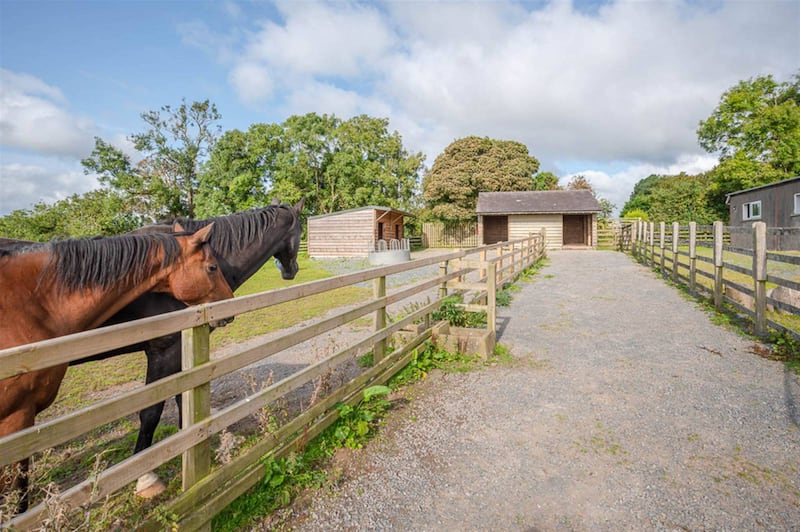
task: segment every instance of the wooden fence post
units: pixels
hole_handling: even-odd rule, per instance
[[[647,258],[647,222],[643,221],[640,224],[640,239],[639,248],[640,260],[644,262]]]
[[[696,289],[696,257],[697,259],[696,248],[697,223],[693,221],[689,223],[689,289],[690,293],[695,293]]]
[[[485,248],[481,250],[480,255],[480,260],[482,264],[482,265],[486,263],[487,257],[487,252]],[[485,278],[487,274],[486,269],[482,266],[480,270],[480,279],[484,279]]]
[[[654,254],[655,250],[654,227],[654,222],[649,222],[649,228],[650,236],[649,234],[650,254],[650,266],[653,267],[655,266],[655,256]]]
[[[647,259],[648,249],[647,245],[648,241],[648,223],[643,221],[642,228],[642,241],[641,243],[643,252],[641,257],[642,263],[646,265],[648,258]]]
[[[443,299],[447,297],[447,288],[446,281],[443,281],[440,285],[438,295],[439,299]],[[440,263],[439,272],[439,276],[446,276],[448,272],[448,261],[444,261]]]
[[[721,309],[723,302],[723,240],[723,224],[720,220],[713,223],[714,247],[714,254],[713,258],[714,264],[714,304],[717,309]]]
[[[639,249],[638,253],[640,261],[643,260],[643,255],[646,259],[646,222],[640,220],[639,225],[638,249]]]
[[[373,279],[373,293],[376,300],[386,296],[386,276],[381,276]],[[375,311],[374,318],[374,329],[376,332],[386,327],[387,315],[386,310],[386,306],[383,305]],[[373,365],[379,363],[384,357],[386,353],[386,339],[376,341],[373,347]]]
[[[672,278],[673,282],[678,282],[678,271],[679,259],[678,255],[679,233],[679,222],[673,222],[672,227],[672,257],[673,261],[672,270]]]
[[[504,261],[506,250],[506,246],[504,245],[498,248],[498,254],[499,260],[497,264],[498,265],[497,270],[497,274],[502,280],[504,265]],[[499,282],[499,278],[496,282]]]
[[[762,222],[755,222],[753,225],[753,270],[754,288],[755,334],[760,336],[767,334],[767,319],[766,315],[767,305],[766,287],[767,277],[766,223]]]
[[[187,370],[210,361],[210,328],[207,323],[193,328],[182,331],[182,369]],[[185,491],[211,472],[211,453],[210,440],[207,439],[182,453],[182,489]],[[182,425],[183,429],[210,416],[210,383],[207,382],[187,391],[182,392]]]
[[[660,261],[660,272],[663,277],[665,274],[665,240],[666,224],[662,221],[659,225],[659,239]]]
[[[497,266],[495,262],[490,262],[488,265],[488,272],[486,280],[487,286],[487,329],[491,332],[496,332],[496,274]]]

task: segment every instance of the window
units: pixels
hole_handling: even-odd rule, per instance
[[[794,214],[796,215],[800,215],[800,193],[796,193],[795,195],[794,193]]]
[[[753,202],[743,204],[742,215],[742,220],[756,220],[761,219],[761,200]]]

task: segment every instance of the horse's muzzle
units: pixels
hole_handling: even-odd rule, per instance
[[[216,328],[223,327],[230,323],[234,321],[234,317],[231,317],[227,318],[210,321],[209,324],[212,328]]]

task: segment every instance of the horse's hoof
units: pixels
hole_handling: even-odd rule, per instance
[[[163,484],[155,473],[151,472],[144,475],[138,479],[135,490],[135,495],[142,498],[149,499],[161,494],[166,490],[166,486]]]

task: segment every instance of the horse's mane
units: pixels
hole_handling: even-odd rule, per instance
[[[294,217],[294,211],[291,207],[284,205],[270,205],[263,207],[229,215],[201,220],[195,220],[179,218],[161,222],[171,224],[178,222],[188,231],[196,231],[214,222],[214,228],[210,235],[209,243],[217,253],[225,255],[239,253],[251,246],[258,236],[275,226],[280,208],[286,210]]]
[[[53,274],[58,282],[70,291],[86,288],[94,288],[109,289],[126,277],[135,284],[143,281],[146,275],[145,267],[155,252],[163,251],[162,268],[175,263],[181,255],[181,249],[173,234],[148,234],[146,235],[123,235],[104,238],[91,238],[75,239],[51,242],[43,247],[50,251],[50,256],[41,273],[40,279],[49,274]],[[17,254],[27,252],[20,249]]]

